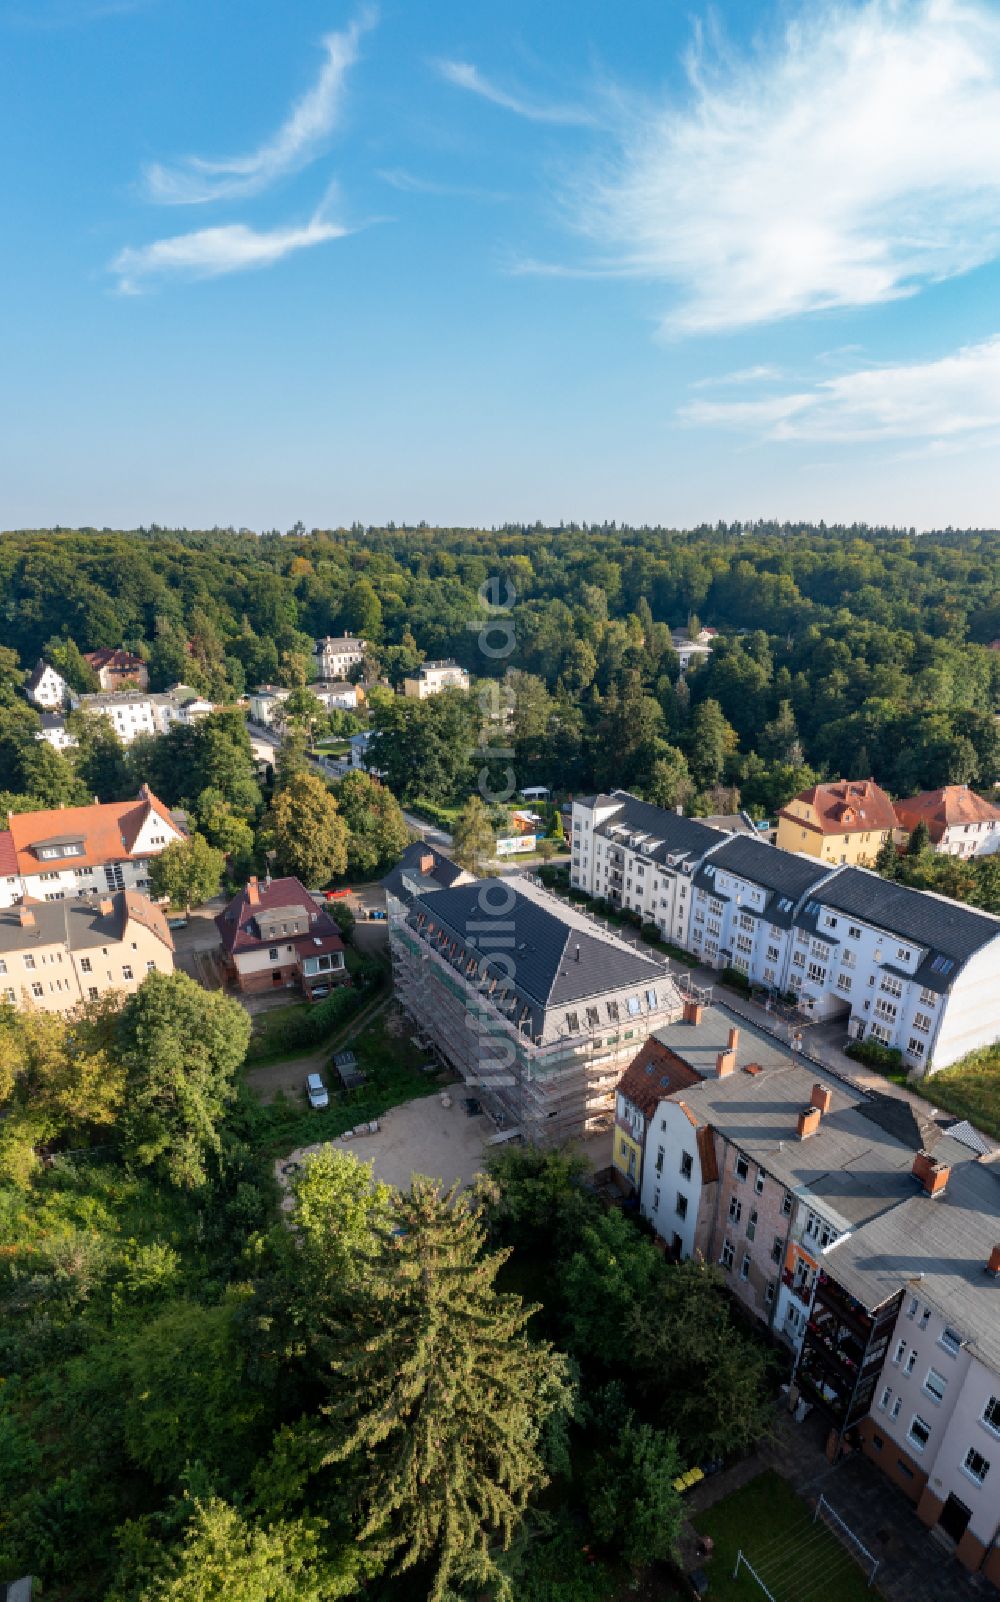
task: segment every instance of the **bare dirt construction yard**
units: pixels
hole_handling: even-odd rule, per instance
[[[393,1107],[381,1118],[379,1132],[347,1139],[340,1137],[329,1143],[339,1149],[352,1151],[359,1159],[373,1163],[374,1177],[400,1189],[407,1189],[415,1172],[450,1184],[455,1181],[469,1185],[484,1166],[484,1144],[495,1128],[484,1115],[468,1117],[461,1096],[447,1092],[451,1105],[443,1106],[441,1095],[428,1096]],[[280,1183],[285,1164],[298,1161],[322,1148],[320,1144],[299,1148],[274,1164]]]

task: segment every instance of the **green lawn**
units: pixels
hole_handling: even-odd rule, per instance
[[[911,1086],[929,1101],[960,1118],[966,1118],[988,1135],[1000,1141],[1000,1044],[972,1053],[957,1064]]]
[[[698,1532],[712,1537],[716,1549],[707,1567],[710,1583],[709,1602],[765,1602],[764,1594],[742,1566],[738,1580],[732,1578],[738,1552],[741,1548],[777,1602],[877,1602],[880,1593],[866,1584],[866,1575],[838,1539],[813,1519],[813,1513],[779,1475],[768,1471],[694,1519]]]
[[[309,1108],[300,1096],[290,1099],[279,1095],[270,1105],[260,1107],[255,1120],[254,1139],[261,1149],[276,1156],[302,1145],[333,1139],[351,1127],[380,1116],[397,1104],[434,1093],[440,1088],[435,1076],[419,1073],[419,1065],[427,1060],[427,1053],[419,1051],[406,1036],[391,1035],[386,1028],[386,1015],[381,1011],[349,1044],[367,1078],[366,1085],[350,1092],[340,1091],[335,1069],[324,1069],[324,1077],[330,1091],[330,1106],[322,1112]]]

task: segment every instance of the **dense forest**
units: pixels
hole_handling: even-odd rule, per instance
[[[0,538],[0,790],[7,805],[54,804],[90,793],[109,799],[146,777],[166,800],[212,815],[216,844],[226,849],[219,799],[259,836],[263,808],[245,746],[237,770],[230,759],[241,737],[235,723],[218,731],[219,750],[194,760],[182,741],[140,741],[124,756],[108,734],[89,731],[76,755],[37,748],[37,718],[18,691],[26,672],[43,653],[78,690],[93,687],[82,651],[124,643],[146,657],[154,690],[181,679],[224,704],[264,681],[296,687],[300,728],[314,730],[318,708],[303,689],[315,636],[356,631],[371,645],[365,674],[386,684],[369,695],[375,759],[399,800],[453,806],[473,791],[484,762],[499,764],[490,787],[498,790],[509,759],[489,756],[491,747],[512,749],[517,786],[542,783],[562,794],[617,784],[694,814],[743,809],[764,818],[817,778],[871,775],[894,796],[962,781],[991,792],[1000,777],[1000,651],[989,648],[1000,633],[1000,534],[756,526],[750,529],[508,528],[498,531],[395,528],[278,533],[35,531]],[[390,693],[423,658],[456,657],[481,686],[472,699],[446,694],[419,705]],[[682,675],[670,631],[702,625],[719,630],[711,656]],[[969,899],[993,902],[967,874],[955,887]]]

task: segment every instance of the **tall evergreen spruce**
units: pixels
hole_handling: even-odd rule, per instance
[[[415,1176],[411,1194],[400,1196],[360,1297],[359,1318],[332,1359],[334,1400],[325,1410],[330,1423],[325,1463],[361,1458],[367,1483],[360,1540],[396,1573],[427,1567],[429,1602],[442,1602],[457,1586],[494,1583],[498,1598],[510,1593],[492,1553],[506,1548],[532,1494],[548,1481],[539,1440],[552,1412],[570,1407],[567,1360],[547,1344],[531,1342],[524,1330],[534,1310],[518,1296],[497,1291],[494,1280],[509,1253],[484,1253],[485,1232],[473,1202],[454,1187],[443,1193],[437,1183]]]

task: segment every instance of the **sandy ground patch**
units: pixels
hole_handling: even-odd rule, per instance
[[[379,1132],[346,1139],[341,1137],[329,1144],[355,1153],[361,1160],[373,1162],[374,1177],[401,1189],[407,1189],[415,1172],[452,1184],[456,1180],[467,1186],[483,1168],[485,1140],[496,1131],[486,1116],[468,1117],[460,1096],[447,1091],[451,1106],[443,1106],[441,1096],[432,1096],[405,1103],[390,1110],[379,1121]],[[321,1144],[299,1148],[276,1162],[275,1169],[280,1183],[284,1166],[322,1148]]]

